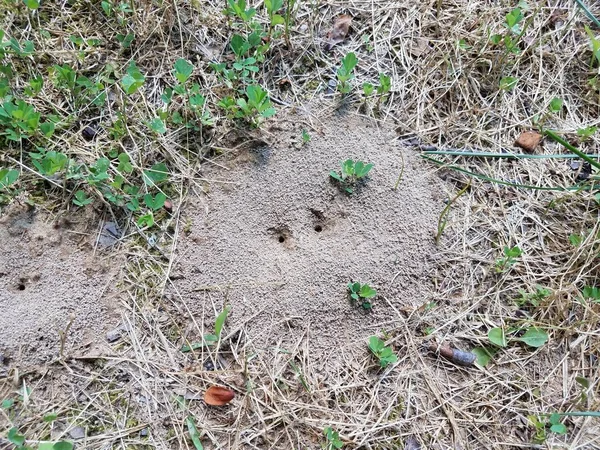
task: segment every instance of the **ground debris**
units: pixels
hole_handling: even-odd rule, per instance
[[[341,15],[335,18],[332,30],[328,32],[327,37],[327,41],[325,45],[325,50],[329,51],[337,44],[343,42],[347,35],[352,22],[352,17],[349,15]]]
[[[233,390],[224,387],[218,386],[210,386],[204,395],[204,399],[207,404],[213,406],[222,406],[228,404],[234,398],[235,394]]]
[[[532,153],[539,144],[542,138],[542,135],[534,131],[523,131],[519,136],[515,142],[515,145],[521,148],[527,152]]]
[[[439,345],[435,343],[431,343],[428,347],[430,351],[434,352],[442,356],[455,364],[467,367],[473,365],[476,360],[476,355],[472,353],[457,349],[452,348],[447,344]]]
[[[405,443],[404,450],[420,450],[421,446],[417,439],[412,436],[411,436],[407,438]]]

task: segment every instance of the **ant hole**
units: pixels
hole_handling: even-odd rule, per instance
[[[323,229],[321,225],[316,225],[314,228],[315,231],[317,232],[321,232]]]
[[[25,290],[25,285],[22,283],[21,282],[18,286],[18,290],[22,291]]]
[[[283,236],[278,236],[280,237],[278,239],[279,243],[281,243],[285,242],[285,237]]]

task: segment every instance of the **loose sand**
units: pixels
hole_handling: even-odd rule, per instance
[[[312,141],[301,147],[290,143],[301,135],[301,116],[288,116],[270,129],[273,142],[269,146],[228,152],[205,166],[204,177],[208,180],[201,195],[192,199],[182,213],[191,220],[191,226],[180,238],[174,285],[195,318],[204,317],[204,328],[212,331],[215,315],[226,305],[231,306],[229,323],[239,324],[253,317],[247,324],[248,337],[256,348],[282,347],[295,341],[296,335],[310,331],[312,351],[317,359],[327,357],[332,349],[343,346],[363,346],[368,336],[383,329],[394,311],[425,304],[436,250],[432,241],[439,215],[444,206],[439,182],[415,153],[400,146],[393,131],[366,119],[355,117],[331,117],[316,131],[310,131]],[[339,170],[341,161],[349,158],[375,163],[369,180],[351,196],[344,193],[328,177],[329,170]],[[351,281],[367,282],[378,291],[373,311],[367,312],[350,304],[346,286]],[[402,179],[397,190],[393,188],[403,167]],[[201,338],[190,334],[188,341]]]

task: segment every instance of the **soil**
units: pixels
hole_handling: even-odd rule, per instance
[[[60,354],[61,335],[73,321],[65,336],[65,353],[90,341],[95,340],[117,321],[113,313],[115,300],[111,297],[118,270],[110,268],[100,251],[94,252],[96,235],[86,230],[98,223],[97,217],[91,217],[80,210],[76,222],[52,216],[17,200],[8,207],[0,220],[0,313],[0,354],[6,363],[23,367],[56,359]]]
[[[365,118],[332,116],[318,130],[310,131],[311,141],[303,146],[298,143],[306,117],[291,115],[269,129],[275,142],[258,148],[228,152],[212,164],[205,164],[203,176],[207,180],[203,192],[183,209],[192,225],[180,237],[174,287],[185,300],[193,317],[205,317],[204,327],[210,331],[214,326],[214,317],[226,304],[231,306],[230,323],[239,324],[253,317],[246,325],[247,336],[257,348],[284,347],[309,329],[312,351],[318,359],[326,357],[335,347],[362,346],[369,336],[385,328],[386,321],[403,309],[412,310],[427,301],[436,250],[433,241],[439,215],[444,206],[442,186],[415,152],[401,147],[392,129]],[[368,179],[351,195],[346,194],[328,175],[330,170],[340,170],[340,162],[349,158],[375,163]],[[347,284],[352,281],[371,284],[378,292],[372,312],[350,304]],[[402,178],[397,191],[393,187],[402,171]],[[200,337],[192,333],[186,337],[190,342]]]

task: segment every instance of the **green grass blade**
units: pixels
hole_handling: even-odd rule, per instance
[[[585,411],[581,412],[577,412],[557,413],[561,416],[565,416],[592,417],[600,417],[600,411]]]
[[[591,12],[583,2],[584,1],[579,0],[575,0],[578,5],[584,12],[593,23],[598,27],[600,27],[600,22]]]
[[[439,241],[442,235],[447,223],[447,219],[446,218],[448,214],[453,203],[465,193],[471,185],[471,181],[470,179],[466,186],[458,192],[456,196],[450,200],[440,215],[438,222],[437,232],[435,238],[436,244],[439,244]]]
[[[600,170],[600,162],[592,158],[583,152],[582,152],[571,144],[565,140],[553,131],[549,130],[545,130],[544,134],[549,137],[554,141],[559,143],[569,150],[576,154],[596,168]]]
[[[507,186],[521,188],[546,191],[555,191],[564,192],[586,190],[588,190],[592,187],[588,185],[576,185],[565,188],[559,187],[543,187],[509,182],[492,178],[484,175],[469,171],[457,166],[451,165],[422,154],[421,157],[443,167],[457,171],[482,180]]]
[[[199,433],[192,416],[188,416],[186,419],[186,422],[189,434],[196,449],[197,450],[204,450],[203,446],[201,442]]]
[[[509,159],[571,159],[580,158],[581,156],[577,154],[557,154],[543,155],[523,154],[505,153],[483,152],[475,152],[452,150],[447,151],[439,150],[431,151],[423,151],[422,154],[429,155],[442,155],[453,156],[476,157],[488,158]],[[587,154],[588,157],[593,158],[600,158],[600,154]]]

